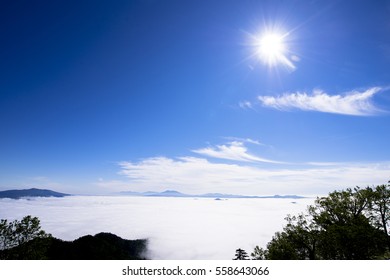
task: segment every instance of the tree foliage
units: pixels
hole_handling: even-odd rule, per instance
[[[145,259],[146,253],[147,240],[143,239],[135,240],[127,240],[110,233],[100,233],[93,236],[89,235],[84,236],[72,241],[64,241],[53,237],[41,238],[37,238],[30,241],[9,249],[0,251],[0,259],[17,260],[136,260]]]
[[[382,185],[374,188],[370,187],[363,189],[358,187],[330,193],[327,197],[316,198],[314,205],[308,207],[307,213],[286,217],[287,224],[282,231],[275,234],[264,250],[257,246],[251,256],[260,259],[367,259],[385,258],[389,255],[390,247],[390,238],[388,230],[390,219],[390,185]]]
[[[249,257],[246,251],[240,248],[236,250],[235,257],[233,260],[249,260]]]
[[[386,235],[389,235],[390,217],[390,190],[389,185],[381,185],[376,187],[372,194],[372,201],[370,201],[370,207],[371,217],[374,221],[378,227],[382,228]]]
[[[16,220],[9,222],[5,219],[0,220],[0,250],[3,250],[15,247],[27,242],[36,238],[45,238],[51,235],[46,234],[41,228],[39,219],[36,217],[32,217],[29,215],[20,220]]]
[[[0,259],[23,260],[42,260],[46,259],[57,260],[106,260],[110,259],[115,260],[125,259],[129,260],[138,259],[145,259],[145,253],[147,249],[147,240],[143,239],[135,240],[127,240],[110,233],[100,233],[93,236],[89,235],[81,237],[73,241],[65,241],[55,238],[41,230],[40,222],[37,217],[26,216],[20,221],[17,220],[10,222],[4,219],[0,221]]]
[[[254,249],[254,250],[251,254],[252,260],[265,260],[266,258],[265,256],[266,250],[265,250],[262,248],[258,246],[257,245]]]

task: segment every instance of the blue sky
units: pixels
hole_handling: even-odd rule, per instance
[[[220,192],[250,194],[322,194],[340,188],[386,183],[390,178],[390,151],[388,147],[390,114],[390,1],[210,1],[131,1],[23,1],[3,3],[0,12],[0,189],[31,187],[44,187],[77,194],[100,194],[126,190],[140,191],[174,189],[190,193]],[[282,50],[275,54],[271,64],[269,53],[264,54],[262,39],[267,33],[282,37]]]

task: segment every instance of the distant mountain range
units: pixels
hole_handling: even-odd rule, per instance
[[[209,193],[197,195],[189,194],[182,193],[174,190],[168,190],[161,192],[151,192],[153,191],[141,192],[125,191],[117,193],[117,194],[125,196],[152,197],[175,197],[210,198],[218,199],[239,198],[266,198],[289,199],[300,199],[306,197],[295,195],[283,195],[261,196],[235,195],[231,194],[215,193]],[[46,189],[30,188],[32,189],[12,190],[0,191],[0,198],[4,198],[19,199],[25,197],[61,197],[70,196],[70,194],[61,193]]]
[[[5,198],[18,199],[24,197],[61,197],[70,196],[70,194],[61,193],[50,190],[44,189],[30,188],[32,189],[12,190],[0,191],[0,198]]]
[[[254,196],[238,195],[218,193],[209,193],[197,195],[186,194],[173,190],[168,190],[161,192],[150,192],[152,191],[145,192],[141,192],[125,191],[118,193],[121,195],[131,196],[154,197],[183,197],[206,198],[269,198],[290,199],[300,199],[306,197],[295,195],[284,195],[262,196]]]

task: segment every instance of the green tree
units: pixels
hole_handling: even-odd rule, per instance
[[[240,248],[236,250],[235,257],[233,260],[249,260],[249,257],[246,251]]]
[[[382,185],[375,188],[368,187],[364,189],[357,188],[331,192],[327,197],[316,198],[314,205],[308,208],[307,213],[296,216],[286,216],[287,223],[282,232],[277,232],[264,250],[259,248],[252,254],[269,259],[365,259],[382,258],[389,252],[390,242],[388,234],[390,193],[389,186]]]
[[[265,259],[276,260],[290,260],[292,259],[297,260],[301,259],[296,249],[294,244],[291,240],[288,234],[284,231],[280,232],[276,232],[271,241],[267,244],[267,248],[265,251]]]
[[[258,246],[257,245],[254,249],[254,250],[251,254],[252,260],[265,260],[266,258],[266,250],[265,250],[262,248]]]
[[[372,200],[370,204],[370,208],[372,216],[371,216],[377,224],[377,225],[383,229],[386,235],[390,234],[389,230],[390,218],[390,185],[380,185],[373,189],[371,195],[372,193]]]
[[[357,188],[331,192],[328,196],[317,199],[314,206],[309,207],[309,212],[313,218],[314,222],[319,229],[319,248],[321,258],[328,259],[366,259],[373,258],[384,253],[383,251],[385,240],[384,232],[378,229],[374,224],[370,222],[370,205],[374,205],[372,188],[361,189]]]
[[[309,215],[301,214],[297,216],[288,215],[285,219],[288,223],[284,228],[282,232],[277,232],[272,239],[267,245],[267,249],[265,250],[257,247],[252,254],[256,256],[260,255],[264,259],[295,259],[299,260],[312,259],[317,259],[318,230],[316,226],[312,221]]]
[[[5,219],[0,220],[0,250],[3,250],[18,246],[36,238],[43,238],[51,236],[45,233],[41,228],[39,219],[36,217],[32,217],[29,215],[20,220],[21,221],[16,220],[9,222]]]
[[[286,218],[287,224],[284,228],[284,230],[287,234],[289,239],[293,246],[299,259],[309,259],[313,260],[318,258],[317,254],[318,236],[319,229],[317,225],[312,221],[312,216],[302,213],[297,216],[293,216],[289,215]]]
[[[338,260],[343,259],[370,259],[379,257],[385,253],[385,235],[382,231],[370,224],[367,218],[363,216],[353,219],[347,223],[335,223],[328,226],[320,232],[319,239],[319,249],[321,258],[326,259],[334,259]]]

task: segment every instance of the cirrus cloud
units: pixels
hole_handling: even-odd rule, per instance
[[[280,110],[298,109],[308,111],[315,111],[338,114],[361,116],[377,115],[381,110],[379,109],[373,104],[372,99],[376,93],[385,90],[380,87],[373,87],[363,91],[355,90],[344,94],[330,95],[321,90],[314,90],[312,94],[304,92],[287,93],[277,97],[271,96],[258,96],[258,100],[262,103],[263,106],[269,107]]]
[[[191,151],[204,156],[216,158],[236,161],[253,162],[277,163],[282,163],[280,162],[260,157],[249,153],[246,147],[243,142],[239,141],[233,141],[225,145],[218,145],[215,147],[209,147],[193,150]],[[259,142],[255,142],[249,139],[245,141],[255,144],[259,145]]]

